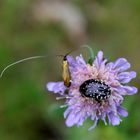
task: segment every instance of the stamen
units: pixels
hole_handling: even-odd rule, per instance
[[[61,105],[60,108],[64,108],[68,106],[66,103],[65,105]]]
[[[56,97],[56,100],[67,99],[71,99],[73,97],[65,96],[63,97]]]

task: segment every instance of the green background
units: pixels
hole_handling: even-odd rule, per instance
[[[36,55],[49,54],[66,54],[67,52],[84,44],[89,44],[94,50],[96,54],[98,50],[103,50],[106,58],[107,58],[111,61],[115,61],[118,57],[125,57],[133,65],[131,70],[135,70],[138,74],[136,79],[131,82],[132,85],[139,87],[140,59],[140,0],[88,0],[84,1],[80,0],[71,0],[66,2],[69,4],[80,12],[85,22],[84,27],[84,33],[76,34],[74,30],[72,35],[69,30],[65,27],[64,23],[60,21],[48,21],[48,20],[41,22],[33,18],[33,6],[41,2],[37,0],[0,0],[0,68],[1,70],[8,64],[23,58]],[[48,81],[57,81],[62,80],[61,75],[62,70],[61,65],[62,59],[50,55],[49,58],[29,61],[15,66],[6,71],[4,75],[0,80],[0,140],[80,140],[128,140],[140,140],[140,95],[138,94],[126,97],[123,106],[128,109],[130,115],[126,118],[123,118],[121,125],[115,127],[111,126],[105,126],[102,122],[93,130],[89,132],[88,129],[92,124],[91,120],[87,120],[82,127],[77,127],[67,128],[63,116],[64,109],[58,107],[64,103],[64,101],[55,101],[56,95],[47,92],[45,86]],[[74,57],[80,53],[81,53],[87,58],[87,54],[83,48],[73,53]],[[66,1],[59,0],[60,5]]]

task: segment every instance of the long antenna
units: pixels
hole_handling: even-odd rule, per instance
[[[42,55],[40,56],[35,56],[29,57],[22,59],[10,64],[4,68],[0,74],[0,78],[2,78],[4,73],[5,73],[6,70],[15,65],[23,62],[26,61],[34,59],[45,58],[49,56],[50,55]],[[61,57],[65,57],[65,55],[56,55],[54,56]],[[72,51],[66,54],[67,55],[72,52]]]
[[[23,62],[26,61],[34,59],[44,58],[48,56],[47,55],[43,55],[41,56],[35,56],[22,59],[13,63],[8,65],[8,66],[4,68],[0,75],[0,77],[1,79],[3,75],[7,69],[15,65]]]
[[[15,65],[23,62],[26,61],[34,59],[45,58],[49,56],[50,55],[43,55],[39,56],[34,56],[22,59],[15,62],[11,64],[10,64],[4,68],[0,74],[0,78],[4,77],[3,76],[3,75],[7,69]],[[88,48],[88,49],[90,53],[91,58],[93,61],[94,57],[94,54],[92,48],[87,45],[84,45],[79,48],[71,50],[71,51],[64,55],[56,55],[54,56],[64,57],[65,60],[65,57],[74,51],[79,49],[82,48]]]

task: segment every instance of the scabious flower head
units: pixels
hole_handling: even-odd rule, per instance
[[[108,62],[107,59],[104,59],[102,51],[99,51],[95,59],[92,64],[86,63],[82,56],[82,55],[76,57],[76,60],[71,56],[66,56],[69,64],[69,68],[71,76],[71,86],[66,88],[63,81],[57,82],[50,82],[46,85],[48,90],[58,94],[66,99],[65,106],[66,104],[67,108],[64,113],[64,117],[66,120],[66,124],[69,128],[74,125],[81,126],[86,119],[89,118],[93,121],[93,125],[90,128],[90,130],[96,127],[99,120],[103,120],[105,124],[119,125],[122,120],[121,120],[120,116],[124,117],[128,117],[128,112],[122,107],[123,99],[124,101],[124,96],[128,95],[132,95],[137,93],[137,88],[132,86],[127,85],[132,79],[136,77],[136,72],[132,71],[128,72],[125,71],[131,66],[125,58],[120,58],[113,62]]]

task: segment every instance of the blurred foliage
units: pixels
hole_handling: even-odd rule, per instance
[[[33,6],[42,1],[36,0],[0,0],[0,68],[1,70],[8,64],[25,57],[44,54],[64,54],[73,48],[79,47],[82,44],[88,44],[92,46],[96,52],[99,50],[103,50],[106,57],[113,61],[119,57],[126,57],[132,65],[132,69],[137,71],[140,75],[140,65],[139,67],[140,51],[140,1],[138,0],[89,0],[85,1],[79,0],[66,1],[79,10],[86,22],[85,27],[85,35],[84,39],[79,37],[71,38],[65,26],[60,22],[40,22],[33,18],[32,12]],[[55,81],[61,80],[61,58],[57,60],[57,58],[52,56],[45,59],[26,62],[13,67],[6,71],[2,79],[0,79],[0,87],[1,91],[0,98],[0,140],[70,140],[86,140],[84,139],[93,140],[139,140],[140,138],[140,113],[139,109],[140,103],[140,96],[139,94],[132,96],[126,97],[124,105],[129,111],[129,116],[123,120],[120,126],[115,127],[111,126],[105,126],[101,122],[95,130],[88,132],[88,128],[92,125],[92,121],[86,121],[82,127],[78,128],[75,126],[71,128],[66,128],[63,116],[64,109],[58,108],[64,102],[55,100],[56,95],[50,94],[46,91],[45,86],[46,82],[50,80]],[[130,83],[139,87],[139,77]],[[63,0],[59,0],[60,4],[64,2]],[[74,53],[78,54],[78,51]]]

